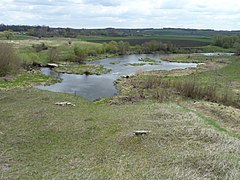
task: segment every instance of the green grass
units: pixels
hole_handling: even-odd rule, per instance
[[[137,179],[161,179],[170,178],[191,179],[216,178],[220,179],[229,178],[233,179],[239,177],[239,168],[240,155],[238,150],[239,146],[239,139],[230,137],[226,133],[217,130],[210,125],[200,116],[194,112],[187,112],[180,106],[174,103],[155,103],[147,101],[141,103],[109,106],[104,104],[95,104],[67,94],[42,91],[30,88],[0,91],[0,118],[0,174],[2,179],[63,179],[67,178],[74,179]],[[133,130],[146,129],[151,131],[149,135],[141,137],[132,136]],[[77,106],[62,107],[54,104],[60,101],[70,101]]]
[[[188,76],[177,77],[176,80],[180,80],[184,81],[189,80],[194,80],[194,79],[198,81],[198,83],[202,84],[217,85],[217,87],[223,87],[227,86],[231,84],[231,82],[240,83],[240,62],[239,57],[233,57],[232,56],[231,61],[229,64],[222,68],[211,71],[199,73]],[[229,62],[229,61],[230,60],[226,61]]]
[[[111,71],[111,69],[105,69],[103,65],[89,64],[82,64],[84,65],[79,65],[65,66],[61,66],[54,68],[54,71],[61,73],[76,74],[84,74],[91,75],[95,74],[98,75],[105,74]]]
[[[22,73],[18,75],[17,76],[12,78],[11,80],[7,80],[7,81],[2,78],[0,80],[0,89],[10,89],[14,88],[30,86],[31,87],[37,85],[47,85],[61,81],[59,79],[49,76],[44,75],[39,72],[31,73],[33,72],[25,72],[27,73]]]
[[[36,52],[33,48],[29,46],[30,47],[25,47],[18,49],[18,55],[21,60],[26,63],[30,63],[34,62],[45,65],[45,63],[46,65],[48,61],[49,63],[48,56],[48,50],[45,50],[40,52]]]

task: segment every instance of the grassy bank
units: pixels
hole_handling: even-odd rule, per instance
[[[204,62],[205,64],[201,65],[196,69],[181,70],[165,71],[145,72],[129,80],[124,80],[120,81],[120,89],[122,93],[127,96],[131,96],[136,97],[140,99],[150,98],[157,99],[161,101],[166,100],[173,100],[182,96],[185,97],[195,99],[202,99],[227,105],[231,105],[235,107],[240,107],[239,101],[240,97],[240,79],[239,81],[240,73],[240,62],[238,57],[210,57],[195,55],[176,55],[168,57],[172,59],[177,59],[178,62]]]
[[[0,78],[0,89],[10,89],[22,87],[30,87],[40,85],[49,85],[55,83],[62,81],[61,80],[51,76],[47,76],[42,74],[39,72],[25,72],[21,73],[16,76],[9,76]]]
[[[240,142],[238,138],[232,136],[211,124],[215,120],[173,103],[156,103],[148,101],[140,103],[120,105],[97,105],[86,101],[81,98],[61,93],[52,93],[29,88],[6,91],[1,91],[0,102],[1,106],[0,111],[1,122],[0,131],[0,173],[2,179],[38,179],[55,178],[106,179],[110,178],[117,179],[157,179],[172,178],[189,179],[218,178],[222,179],[227,178],[233,179],[239,176],[239,147]],[[149,135],[139,137],[132,134],[134,130],[147,129],[151,131]],[[69,101],[77,105],[67,107],[54,105],[60,101]]]
[[[168,55],[164,55],[160,58],[163,60],[173,62],[191,63],[210,63],[208,62],[226,63],[231,62],[231,60],[235,58],[227,55],[215,56],[207,56],[199,54],[172,54]]]

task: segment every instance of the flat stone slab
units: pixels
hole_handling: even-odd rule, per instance
[[[146,135],[150,133],[150,131],[146,130],[136,130],[138,131],[134,131],[133,134],[137,136],[142,135]]]

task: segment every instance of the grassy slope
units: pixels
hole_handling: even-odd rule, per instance
[[[217,69],[210,71],[205,72],[197,73],[187,76],[182,76],[175,78],[170,78],[177,81],[195,81],[202,85],[215,86],[220,90],[225,91],[228,89],[232,91],[236,91],[237,95],[239,93],[240,85],[240,64],[239,57],[230,57],[226,56],[220,57],[210,57],[195,55],[190,56],[186,55],[178,55],[172,57],[172,60],[175,61],[178,59],[179,62],[206,62],[208,63],[209,61],[214,62],[219,62],[223,64],[226,64],[223,68]]]
[[[118,106],[100,105],[85,101],[81,98],[61,93],[52,93],[31,89],[19,89],[8,91],[0,91],[0,160],[0,177],[8,179],[34,179],[51,178],[62,179],[67,178],[96,179],[138,179],[183,178],[192,179],[215,178],[221,179],[239,177],[240,145],[240,140],[229,135],[208,121],[215,121],[207,118],[203,115],[182,107],[174,103],[161,103],[145,102],[134,104],[127,104]],[[143,137],[135,137],[131,135],[133,131],[139,129],[147,129],[151,131],[150,135]],[[61,107],[54,104],[59,101],[69,101],[77,105],[74,107]]]
[[[240,106],[239,102],[240,98],[240,64],[239,57],[235,56],[208,57],[201,55],[172,55],[164,57],[164,58],[169,60],[181,62],[204,62],[205,64],[196,69],[167,71],[163,71],[147,72],[141,75],[135,77],[129,80],[125,80],[120,83],[121,91],[124,95],[137,97],[140,98],[148,97],[168,99],[172,94],[178,94],[195,99],[206,99],[213,102],[217,102],[222,104],[229,105],[236,107]]]

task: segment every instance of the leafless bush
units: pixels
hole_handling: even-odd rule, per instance
[[[56,47],[54,47],[50,49],[49,52],[48,57],[49,55],[49,61],[52,62],[58,62],[59,60],[59,53]]]
[[[48,48],[48,46],[44,45],[46,44],[42,42],[41,44],[34,44],[36,45],[33,44],[32,46],[35,50],[36,52],[40,52],[44,50],[47,50]]]
[[[189,80],[185,81],[182,81],[173,83],[172,85],[177,91],[178,92],[183,95],[187,97],[189,97],[195,99],[204,99],[213,101],[215,100],[216,102],[216,87],[214,86],[205,86],[193,80]]]
[[[20,66],[20,62],[18,58],[12,45],[7,43],[0,43],[0,76],[7,76],[5,75],[17,73],[17,70],[18,72]]]
[[[188,97],[194,99],[203,99],[208,101],[215,102],[236,107],[240,107],[239,99],[236,97],[235,96],[233,92],[227,88],[224,90],[223,88],[219,89],[214,85],[204,85],[193,80],[186,80],[188,81],[183,81],[177,82],[172,84],[172,88],[173,88],[180,94],[186,97]]]
[[[215,102],[236,107],[240,107],[240,103],[239,98],[235,96],[233,92],[228,88],[227,87],[224,91],[224,88],[217,88],[217,86],[213,84],[204,84],[197,81],[193,79],[183,81],[177,81],[165,80],[159,77],[154,77],[148,76],[150,77],[145,77],[144,79],[136,81],[136,80],[131,83],[132,86],[138,89],[145,89],[145,93],[144,91],[138,91],[140,95],[141,99],[143,97],[149,96],[153,98],[158,100],[163,101],[170,97],[171,93],[177,94],[194,99],[205,100],[213,102]]]

